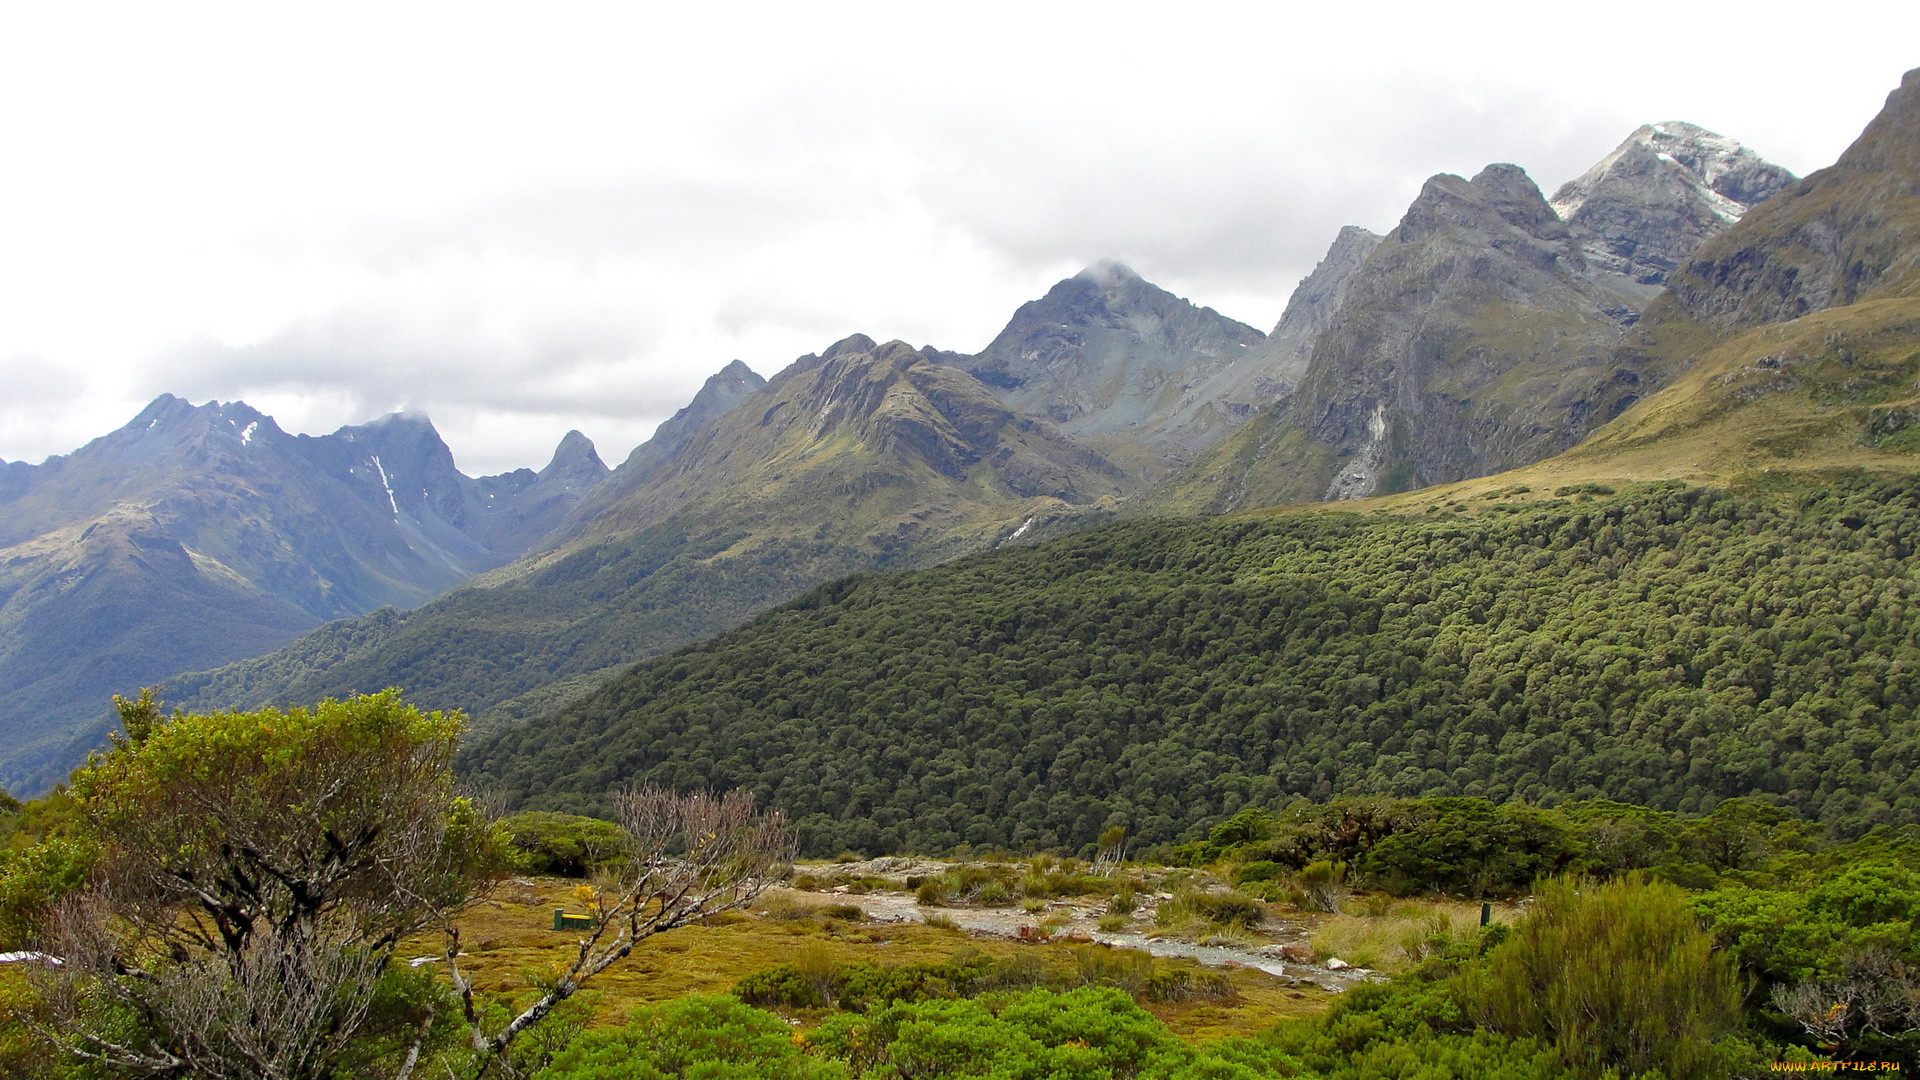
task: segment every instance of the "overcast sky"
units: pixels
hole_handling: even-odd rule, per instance
[[[10,3],[0,15],[0,458],[38,461],[123,424],[156,393],[250,402],[293,431],[322,432],[399,409],[429,413],[470,475],[543,464],[566,429],[583,429],[612,465],[735,357],[765,375],[852,332],[970,351],[985,345],[1017,305],[1099,257],[1119,258],[1164,287],[1266,330],[1343,223],[1388,230],[1427,176],[1511,160],[1551,193],[1645,122],[1682,118],[1712,128],[1801,174],[1831,163],[1920,56],[1920,3],[1826,3],[1783,22],[1761,8],[1682,2],[1591,5],[1238,3],[906,4],[256,3]]]

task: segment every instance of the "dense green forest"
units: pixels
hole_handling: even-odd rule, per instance
[[[518,805],[593,812],[610,786],[635,778],[680,789],[743,787],[792,816],[805,852],[943,850],[959,844],[1078,850],[1116,824],[1146,843],[1187,841],[1243,807],[1356,794],[1476,796],[1543,806],[1598,797],[1699,814],[1728,797],[1760,796],[1790,807],[1844,839],[1876,825],[1920,822],[1916,583],[1911,562],[1920,535],[1920,482],[1850,478],[1814,489],[1725,491],[1662,483],[1634,488],[1413,518],[1336,513],[1125,523],[906,575],[861,575],[819,588],[730,633],[639,666],[562,714],[471,742],[457,764],[471,780],[505,789]]]

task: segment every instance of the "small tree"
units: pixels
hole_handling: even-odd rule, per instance
[[[457,796],[449,764],[463,722],[458,713],[420,713],[392,691],[300,709],[162,717],[151,693],[119,704],[126,734],[75,774],[71,786],[85,838],[99,854],[86,878],[55,903],[45,944],[65,962],[38,970],[42,1032],[104,1071],[121,1075],[280,1080],[407,1077],[432,1053],[441,1055],[434,1071],[464,1069],[474,1075],[518,1073],[515,1042],[552,1043],[529,1035],[594,976],[627,955],[641,939],[749,902],[784,866],[791,853],[779,815],[758,815],[745,794],[679,796],[644,788],[614,797],[626,854],[589,902],[595,919],[569,968],[520,1013],[496,1028],[459,967],[458,917],[504,866],[499,836],[472,801]],[[445,928],[450,986],[391,960],[401,939],[430,927]]]
[[[406,1076],[418,1060],[435,1017],[431,996],[388,967],[398,941],[465,904],[492,870],[488,832],[473,806],[455,796],[449,762],[462,722],[458,714],[422,714],[391,692],[301,709],[160,718],[150,692],[120,706],[126,736],[74,774],[72,789],[102,855],[87,885],[56,907],[51,944],[65,962],[40,976],[59,1033],[74,1053],[116,1070],[138,1074],[302,1080],[343,1074]]]
[[[1097,840],[1095,859],[1093,861],[1093,872],[1100,876],[1112,876],[1124,862],[1127,844],[1127,831],[1124,826],[1116,825],[1103,832]]]
[[[748,904],[784,871],[794,852],[783,818],[776,812],[756,813],[751,797],[743,793],[678,795],[647,786],[613,793],[615,816],[627,839],[626,857],[616,870],[603,873],[586,904],[594,924],[576,943],[573,962],[530,1005],[499,1028],[490,1030],[458,961],[460,932],[448,919],[445,964],[463,1004],[474,1056],[473,1075],[480,1076],[504,1063],[513,1042],[585,986],[586,981],[628,955],[645,938]]]
[[[1495,1032],[1551,1039],[1570,1066],[1595,1077],[1611,1069],[1628,1076],[1657,1070],[1676,1080],[1719,1074],[1717,1039],[1733,1030],[1742,1000],[1730,956],[1714,952],[1711,936],[1701,929],[1676,886],[1623,879],[1605,883],[1574,877],[1553,880],[1542,887],[1532,912],[1479,970],[1461,976],[1462,1006]]]

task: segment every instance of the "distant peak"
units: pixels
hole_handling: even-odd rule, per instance
[[[592,440],[578,430],[570,430],[563,437],[549,463],[539,474],[544,477],[565,473],[571,474],[583,471],[591,475],[607,472],[607,467],[599,457]]]
[[[1920,68],[1905,73],[1899,87],[1889,93],[1882,109],[1868,124],[1859,138],[1844,151],[1836,165],[1911,175],[1916,165],[1915,147],[1920,145]]]
[[[876,347],[876,342],[865,334],[855,333],[835,343],[822,355],[822,359],[832,359],[841,355],[867,353],[873,352]]]
[[[197,411],[190,402],[169,393],[162,393],[154,399],[126,426],[131,429],[151,430],[171,420],[191,415]]]
[[[738,359],[734,359],[717,373],[715,378],[722,377],[733,379],[745,378],[750,379],[759,379],[758,374],[742,361]]]
[[[1538,196],[1538,188],[1524,169],[1514,164],[1501,162],[1487,165],[1468,182],[1473,188],[1489,192],[1499,197],[1516,197],[1526,198]]]
[[[1754,204],[1783,189],[1795,179],[1790,172],[1768,162],[1736,140],[1687,121],[1672,120],[1642,125],[1583,175],[1563,185],[1549,201],[1562,220],[1570,220],[1599,192],[1607,189],[1649,191],[1647,178],[1661,175],[1677,177],[1700,194],[1724,221],[1735,221]]]

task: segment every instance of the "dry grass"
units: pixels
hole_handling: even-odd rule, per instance
[[[810,955],[844,963],[937,963],[968,946],[998,957],[1024,950],[1041,950],[1052,964],[1072,963],[1068,946],[971,937],[958,929],[903,923],[855,923],[821,917],[814,905],[790,893],[772,892],[753,908],[768,915],[731,914],[706,925],[681,928],[642,943],[628,959],[616,965],[589,984],[598,994],[595,1025],[620,1025],[634,1006],[660,1002],[691,993],[724,993],[748,974]],[[552,908],[569,906],[575,882],[541,878],[524,885],[509,882],[459,920],[467,952],[461,963],[480,989],[494,994],[516,994],[529,988],[528,974],[552,969],[568,956],[580,933],[552,931]],[[1261,1031],[1280,1019],[1318,1014],[1328,1007],[1333,996],[1310,988],[1291,988],[1257,970],[1226,970],[1238,998],[1232,1004],[1205,1002],[1147,1006],[1179,1037],[1200,1040]],[[399,955],[407,958],[431,955],[439,948],[435,938],[425,936],[408,942]]]
[[[1360,913],[1361,904],[1349,903],[1348,912],[1321,917],[1310,938],[1316,955],[1323,961],[1337,958],[1356,966],[1391,973],[1403,971],[1417,962],[1424,947],[1437,934],[1458,938],[1472,935],[1479,928],[1480,904],[1449,901],[1408,900],[1393,903],[1384,915],[1374,916]],[[1511,922],[1518,910],[1506,905],[1495,905],[1494,921]]]

